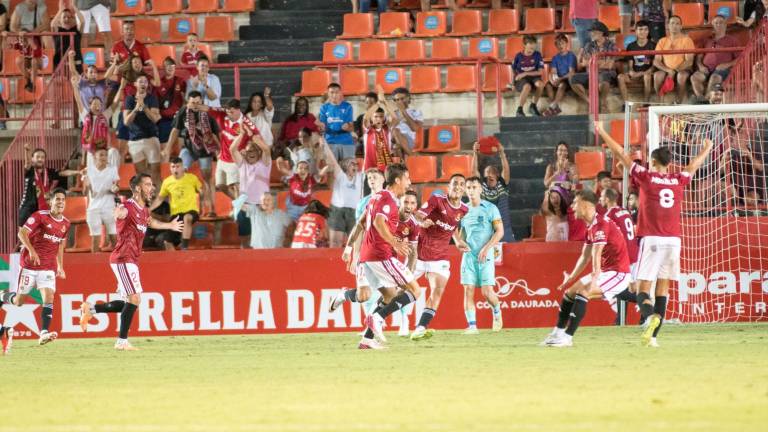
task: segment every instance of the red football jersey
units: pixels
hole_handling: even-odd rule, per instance
[[[433,194],[422,206],[418,211],[419,215],[423,218],[432,220],[435,224],[427,228],[422,229],[418,241],[418,259],[422,261],[436,261],[448,259],[448,247],[453,233],[460,225],[460,221],[467,213],[469,209],[466,204],[460,203],[458,207],[454,207],[449,201],[446,195],[438,194]]]
[[[409,215],[405,221],[399,220],[397,228],[394,236],[403,241],[413,242],[417,242],[419,237],[420,227],[418,222],[413,215]]]
[[[395,234],[399,223],[399,218],[398,201],[394,194],[388,190],[384,190],[371,197],[370,201],[366,208],[365,227],[365,231],[358,262],[371,262],[384,261],[393,257],[394,253],[392,246],[383,239],[373,225],[374,219],[380,215],[385,218],[389,232]]]
[[[293,243],[301,243],[314,245],[318,245],[318,241],[321,237],[321,234],[324,230],[326,226],[326,219],[319,214],[311,213],[305,213],[298,219],[293,238]]]
[[[623,273],[630,273],[630,267],[629,258],[627,253],[626,242],[619,228],[609,219],[596,215],[595,220],[588,226],[586,244],[591,245],[596,245],[601,244],[605,245],[602,252],[601,263],[601,268],[602,272],[611,271],[615,271]]]
[[[143,240],[149,223],[150,215],[149,208],[141,206],[132,199],[125,200],[124,206],[128,211],[127,216],[123,219],[117,219],[116,223],[118,235],[118,240],[114,250],[110,256],[110,263],[132,263],[137,264],[142,248]]]
[[[298,206],[307,206],[312,199],[314,187],[317,183],[310,173],[306,179],[306,188],[304,187],[305,181],[300,178],[298,174],[294,174],[288,181],[289,189],[289,196],[292,203]]]
[[[639,189],[638,235],[642,237],[651,236],[677,237],[681,236],[681,210],[684,197],[684,189],[691,181],[691,176],[685,171],[677,173],[665,173],[651,172],[636,163],[633,163],[630,173],[632,179]]]
[[[241,132],[241,128],[243,127],[243,121],[246,117],[242,114],[237,121],[232,121],[227,115],[224,119],[220,135],[221,151],[218,159],[221,161],[233,163],[234,162],[230,150],[231,145]],[[247,138],[243,138],[238,148],[240,151],[246,148],[249,142]],[[257,129],[251,131],[251,135],[260,135]]]
[[[25,269],[34,270],[44,270],[57,271],[57,255],[61,243],[66,241],[70,223],[63,215],[58,219],[53,217],[48,210],[42,210],[34,213],[29,217],[23,227],[29,231],[28,236],[30,241],[38,256],[40,261],[40,265],[34,265],[29,258],[29,252],[26,248],[22,248],[21,257],[21,267]]]
[[[129,48],[122,39],[113,45],[111,53],[119,55],[119,63],[122,63],[129,59],[134,54],[139,56],[143,63],[150,59],[150,56],[148,50],[145,45],[137,40],[134,41],[133,45]]]
[[[635,226],[630,213],[626,210],[619,206],[614,206],[606,211],[605,216],[613,221],[618,227],[626,240],[627,250],[630,263],[634,263],[637,262],[639,251],[639,246],[637,238],[635,234]]]

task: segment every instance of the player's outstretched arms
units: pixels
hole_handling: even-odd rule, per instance
[[[709,139],[704,139],[703,144],[703,149],[689,164],[685,169],[692,177],[698,169],[699,169],[706,159],[711,151],[713,147],[713,142]]]
[[[116,220],[119,219],[124,219],[126,218],[128,214],[128,210],[121,204],[120,204],[114,208],[113,214]]]
[[[149,223],[150,228],[162,230],[170,230],[180,232],[184,229],[184,223],[180,216],[178,216],[169,222],[162,222],[157,220],[153,218],[150,218]]]

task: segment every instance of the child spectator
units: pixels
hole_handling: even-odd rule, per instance
[[[298,97],[295,102],[294,111],[283,123],[278,141],[279,143],[289,144],[299,137],[299,132],[304,129],[309,129],[310,132],[317,132],[316,119],[314,115],[309,112],[309,100],[305,97]]]
[[[570,194],[563,188],[559,186],[553,186],[546,191],[541,206],[541,211],[546,220],[547,230],[545,241],[550,242],[567,241],[569,237],[568,214],[569,203],[567,198]]]
[[[628,71],[618,76],[618,83],[621,94],[624,101],[630,101],[627,86],[629,83],[642,80],[644,87],[644,102],[649,102],[653,83],[653,75],[654,71],[653,64],[654,56],[638,55],[629,58]],[[650,29],[650,25],[648,21],[640,20],[635,24],[635,32],[636,40],[632,41],[626,48],[627,51],[650,51],[655,49],[656,45],[655,41],[649,39]]]
[[[199,73],[196,68],[197,62],[201,57],[206,57],[205,53],[199,49],[199,36],[195,33],[188,33],[180,60],[181,66],[190,66],[188,69],[191,76],[195,76]]]
[[[263,93],[257,92],[251,94],[246,109],[245,114],[251,122],[253,122],[258,129],[263,140],[270,147],[272,147],[274,139],[272,131],[272,124],[275,111],[273,101],[271,97],[271,88],[265,87]]]
[[[293,221],[296,221],[303,213],[312,198],[316,185],[321,181],[321,177],[328,171],[328,166],[322,169],[318,175],[311,175],[309,164],[303,161],[297,164],[296,169],[296,173],[288,179],[289,193],[286,202],[286,211]]]
[[[555,38],[555,45],[558,51],[551,61],[551,73],[546,88],[548,98],[552,101],[550,105],[543,113],[544,116],[554,116],[560,114],[562,111],[559,106],[563,99],[566,91],[570,86],[569,82],[576,70],[577,66],[577,60],[575,54],[569,50],[568,43],[568,37],[564,34],[560,33]]]
[[[293,236],[291,248],[310,248],[327,247],[328,241],[328,228],[327,224],[328,210],[319,200],[312,200],[308,205],[304,212],[298,220]]]
[[[537,41],[535,37],[527,34],[524,38],[524,50],[516,55],[512,64],[513,82],[512,86],[520,93],[517,114],[518,117],[525,117],[524,108],[530,92],[535,88],[536,90],[533,102],[529,107],[529,114],[536,116],[541,115],[536,105],[543,91],[544,85],[541,76],[541,72],[544,67],[544,63],[540,52],[536,50],[537,46]]]
[[[160,106],[161,120],[157,123],[158,127],[159,139],[161,143],[167,142],[173,128],[173,122],[174,118],[184,104],[184,96],[186,93],[186,81],[176,74],[176,64],[173,58],[167,57],[163,60],[164,74],[156,91]]]

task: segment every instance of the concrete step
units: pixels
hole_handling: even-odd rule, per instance
[[[318,9],[329,10],[337,10],[351,12],[351,3],[347,0],[259,0],[259,10],[263,10],[267,9],[272,10],[280,10],[303,11]]]
[[[287,24],[289,25],[297,23],[322,21],[327,22],[343,22],[343,15],[350,10],[337,10],[317,9],[302,11],[300,18],[297,18],[297,12],[294,10],[259,10],[250,13],[250,24],[254,25],[263,24]]]
[[[265,23],[241,26],[239,30],[239,36],[241,40],[258,39],[267,39],[271,40],[284,39],[305,39],[324,38],[327,40],[332,40],[338,35],[342,33],[342,25],[340,21],[331,22],[325,21],[302,22],[298,21],[290,25]]]

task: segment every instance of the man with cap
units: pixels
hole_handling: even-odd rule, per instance
[[[584,69],[584,72],[580,72],[573,75],[571,79],[571,86],[574,92],[588,103],[589,99],[587,91],[589,80],[589,64],[592,56],[602,52],[607,52],[618,51],[614,43],[608,39],[609,31],[606,25],[600,21],[596,21],[590,29],[590,41],[580,49],[578,56],[579,67]],[[603,109],[605,100],[608,96],[611,85],[615,82],[617,76],[614,67],[614,57],[601,57],[598,59],[600,104]]]

